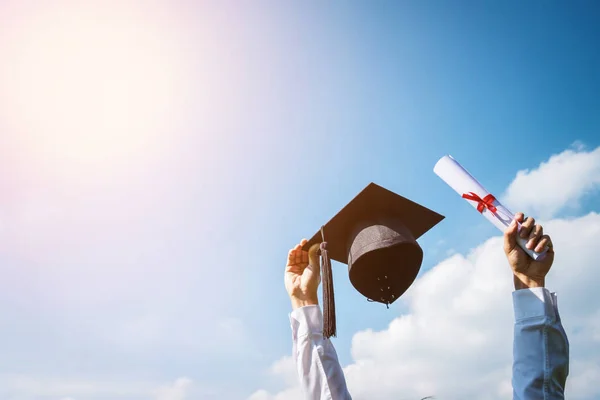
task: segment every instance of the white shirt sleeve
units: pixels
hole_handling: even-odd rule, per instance
[[[551,293],[545,288],[522,289],[513,292],[513,301],[515,318],[513,352],[513,375],[512,379],[514,400],[563,400],[566,380],[569,370],[569,345],[567,336],[562,326],[557,306],[557,299],[555,293]]]
[[[290,319],[293,337],[293,358],[297,368],[301,385],[306,400],[352,400],[347,389],[343,371],[339,363],[334,346],[329,339],[324,339],[322,334],[323,326],[323,319],[321,310],[318,305],[300,307],[290,314]]]

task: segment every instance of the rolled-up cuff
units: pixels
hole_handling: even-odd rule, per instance
[[[323,328],[323,318],[321,310],[318,305],[311,305],[298,308],[290,313],[290,320],[293,336],[295,338],[304,336],[310,334],[322,334]]]
[[[557,317],[556,308],[556,293],[551,293],[545,288],[530,288],[526,289],[517,290],[513,292],[513,301],[515,322],[517,322],[531,318],[548,317],[555,321]]]

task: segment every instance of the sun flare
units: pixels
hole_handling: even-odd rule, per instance
[[[123,13],[105,10],[68,6],[44,10],[10,26],[0,47],[5,55],[0,71],[0,101],[2,120],[15,135],[18,144],[37,157],[42,156],[88,164],[110,164],[102,162],[138,155],[159,147],[181,94],[182,64],[181,55],[171,46],[173,38],[151,13],[129,9]]]

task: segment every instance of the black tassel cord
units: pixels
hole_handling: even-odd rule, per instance
[[[335,306],[333,282],[332,270],[327,248],[327,244],[324,237],[323,229],[322,227],[321,232],[323,241],[320,245],[321,265],[321,270],[323,286],[323,313],[324,317],[323,334],[325,338],[336,337],[336,323]]]

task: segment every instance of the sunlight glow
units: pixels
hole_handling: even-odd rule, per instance
[[[173,44],[173,35],[165,27],[156,11],[128,8],[126,12],[70,5],[40,11],[35,15],[13,24],[0,47],[3,54],[3,64],[0,68],[0,102],[2,121],[17,137],[18,148],[25,149],[34,156],[71,162],[109,167],[111,161],[120,161],[158,148],[182,95],[182,57]]]

